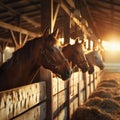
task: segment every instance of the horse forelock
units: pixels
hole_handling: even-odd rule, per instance
[[[84,45],[80,43],[76,43],[78,44],[75,44],[74,48],[76,49],[77,48],[80,50],[78,51],[85,52],[86,51]]]
[[[53,46],[54,45],[61,46],[61,44],[59,40],[51,34],[47,36],[44,38],[44,39],[45,44],[48,45],[46,44]]]

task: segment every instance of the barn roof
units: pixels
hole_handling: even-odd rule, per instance
[[[0,3],[0,41],[5,42],[7,42],[12,45],[13,34],[16,36],[18,36],[17,32],[19,32],[24,35],[23,36],[21,36],[25,38],[27,34],[31,39],[31,37],[40,36],[42,32],[41,27],[41,0],[1,0]],[[89,27],[93,32],[97,38],[104,39],[105,39],[109,36],[107,35],[116,34],[119,36],[120,30],[120,0],[54,0],[56,6],[57,1],[58,2],[63,1],[68,9],[73,13],[77,11],[81,12],[80,13],[80,17],[84,18],[86,20]],[[64,9],[61,9],[58,16],[57,21],[57,25],[62,31],[63,21],[63,17],[65,16],[63,13]],[[71,32],[72,31],[74,31],[74,23],[73,23]],[[79,19],[77,20],[82,20],[80,19]],[[15,31],[14,33],[12,32]]]

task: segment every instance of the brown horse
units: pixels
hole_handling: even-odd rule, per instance
[[[104,69],[104,65],[102,60],[102,56],[100,55],[99,51],[93,50],[95,51],[91,51],[86,54],[86,56],[89,66],[88,73],[91,74],[94,72],[94,65],[100,68],[101,70]]]
[[[23,47],[14,52],[12,57],[0,67],[0,91],[13,88],[24,85],[32,83],[31,79],[32,80],[34,76],[34,75],[36,72],[40,67],[41,66],[50,70],[54,73],[60,75],[63,80],[67,80],[71,75],[71,69],[68,61],[64,56],[61,50],[60,48],[59,50],[58,40],[56,39],[57,35],[57,30],[50,34],[45,34],[48,32],[45,32],[43,36],[32,40],[27,42]]]
[[[74,67],[76,65],[81,69],[83,73],[87,71],[88,69],[88,64],[85,56],[83,42],[84,42],[83,40],[80,44],[78,41],[78,38],[75,43],[76,44],[71,45],[69,44],[65,46],[64,46],[62,50],[65,56],[69,61],[70,62],[72,62],[72,67]]]

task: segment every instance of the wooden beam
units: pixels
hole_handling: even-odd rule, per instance
[[[19,11],[16,11],[13,9],[4,4],[5,3],[0,2],[0,4],[3,8],[7,9],[10,14],[14,15],[18,15],[23,19],[29,23],[35,26],[36,27],[40,27],[40,23],[35,22],[35,21],[30,18],[29,18],[25,15],[24,14],[20,15],[22,14],[17,12]]]
[[[120,4],[119,3],[115,3],[117,2],[113,0],[110,1],[100,0],[98,1],[101,2],[104,6],[106,3],[106,5],[110,4],[109,5],[111,4],[115,6],[120,7]]]
[[[65,21],[64,22],[64,30],[63,28],[64,34],[64,43],[67,44],[70,42],[70,17],[66,15],[67,16],[64,16]],[[63,19],[62,18],[62,20],[63,20]]]
[[[0,52],[2,52],[2,48],[0,44]]]
[[[12,25],[4,22],[0,21],[0,27],[4,28],[18,32],[22,32],[20,33],[34,37],[40,37],[41,35],[42,34],[37,34],[22,28],[15,26]]]
[[[23,45],[27,42],[28,38],[28,35],[26,35],[23,41]]]
[[[12,40],[10,39],[0,38],[0,42],[3,42],[12,43]]]
[[[74,15],[62,2],[61,6],[64,10],[73,20],[85,33],[89,35],[89,34],[85,29],[85,28],[82,24]]]
[[[110,5],[114,5],[113,6],[115,5],[111,3],[109,6],[107,5],[105,6],[104,2],[103,4],[95,3],[94,3],[90,1],[90,2],[87,3],[91,6],[92,6],[93,9],[97,9],[96,8],[100,9],[104,11],[111,11],[111,10],[115,12],[118,12],[119,14],[120,10],[115,8],[115,7],[111,9],[111,6]],[[109,3],[110,3],[110,2],[109,1]]]
[[[96,24],[94,20],[92,15],[91,14],[90,9],[89,11],[89,7],[86,1],[87,0],[82,0],[80,6],[80,8],[79,8],[83,17],[88,21],[89,21],[89,25],[93,30],[97,37],[100,37],[99,31],[97,27],[96,29]]]
[[[18,44],[15,37],[14,33],[11,29],[10,31],[12,38],[13,42],[15,45],[16,48],[18,45]]]
[[[60,7],[60,4],[58,2],[55,14],[53,20],[53,28],[54,28],[57,17]]]
[[[62,0],[61,0],[60,5],[62,8],[73,20],[81,29],[85,34],[87,36],[90,38],[92,39],[90,40],[93,40],[96,44],[97,42],[97,45],[101,48],[102,48],[100,43],[99,43],[98,39],[94,33],[93,32],[89,32],[86,27],[86,26],[83,25],[74,15],[66,6]],[[88,28],[89,30],[89,27]]]
[[[86,30],[86,28],[74,15],[66,6],[61,0],[61,3],[60,4],[63,9],[73,20],[82,30],[87,36],[91,37],[90,33]]]
[[[6,42],[2,42],[1,44],[0,42],[0,46],[1,58],[0,64],[4,62],[5,60],[4,51],[8,43]]]
[[[43,30],[47,27],[51,28],[50,29],[50,32],[53,32],[53,0],[42,0],[41,3],[41,29]],[[46,86],[47,90],[46,88],[47,94],[47,103],[46,107],[47,105],[47,109],[46,113],[47,112],[46,114],[47,118],[45,119],[49,120],[53,120],[53,96],[52,92],[53,94],[53,90],[52,87],[53,89],[52,78],[52,72],[50,72],[46,73],[47,77],[49,74],[49,78],[47,80],[46,84],[47,88]]]

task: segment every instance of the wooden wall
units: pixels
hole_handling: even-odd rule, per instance
[[[42,77],[40,82],[25,86],[20,87],[5,91],[1,92],[0,93],[0,120],[7,120],[11,119],[16,120],[27,120],[25,119],[32,120],[46,120],[44,119],[51,120],[66,120],[70,119],[72,114],[78,106],[84,103],[84,102],[88,97],[94,90],[96,86],[100,79],[99,80],[100,76],[101,73],[97,67],[96,66],[94,74],[90,75],[88,75],[88,73],[83,74],[80,70],[77,72],[73,73],[71,79],[65,82],[60,79],[61,78],[52,77],[52,73],[42,68],[43,71],[47,73],[46,76],[48,76],[46,78]],[[47,88],[47,84],[53,86],[51,86],[52,90],[49,90],[49,88]],[[51,77],[52,84],[49,84],[48,78],[50,79]],[[48,108],[53,108],[51,112],[51,109]],[[52,95],[50,97],[49,93],[50,94]],[[52,91],[52,93],[49,92]],[[52,99],[52,101],[49,100]]]

